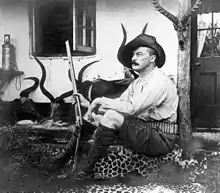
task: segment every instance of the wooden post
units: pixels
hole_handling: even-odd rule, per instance
[[[178,116],[178,122],[180,133],[180,144],[184,151],[186,156],[189,157],[190,153],[193,149],[191,148],[193,147],[191,142],[192,136],[191,110],[190,105],[190,99],[191,79],[190,74],[191,54],[191,17],[192,13],[198,9],[200,4],[201,4],[201,0],[192,0],[195,1],[193,7],[191,4],[191,0],[179,0],[179,5],[178,14],[179,15],[175,16],[167,10],[160,4],[158,0],[151,0],[156,10],[169,19],[174,24],[174,28],[177,32],[179,47],[178,46],[177,80],[177,85],[179,97]]]
[[[184,47],[184,50],[178,49],[177,78],[177,85],[179,97],[178,118],[178,122],[180,133],[180,143],[181,147],[185,149],[186,155],[187,156],[192,136],[192,126],[191,122],[190,103],[190,89],[191,85],[190,70],[190,66],[191,38],[191,17],[189,20],[189,26],[187,27],[186,36]],[[179,2],[178,17],[182,17],[191,6],[191,0],[179,0]],[[179,36],[181,34],[177,34],[179,38]],[[179,33],[178,30],[177,33]]]

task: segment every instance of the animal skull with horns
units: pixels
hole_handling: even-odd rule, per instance
[[[196,11],[199,7],[200,3],[201,5],[201,0],[196,0],[195,4],[189,9],[186,12],[181,18],[179,18],[175,16],[171,13],[168,11],[163,7],[161,5],[158,1],[159,0],[152,0],[152,2],[156,10],[173,22],[174,28],[177,32],[178,36],[180,50],[184,50],[184,44],[186,40],[187,36],[187,33],[186,33],[188,30],[189,22],[188,22],[190,17],[192,14],[192,12]]]

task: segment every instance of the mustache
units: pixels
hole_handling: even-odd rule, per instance
[[[131,64],[138,65],[139,65],[137,62],[133,61],[132,60]]]

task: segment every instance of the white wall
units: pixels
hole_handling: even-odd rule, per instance
[[[172,24],[169,20],[154,10],[151,0],[97,0],[97,52],[96,56],[82,58],[78,57],[74,58],[75,69],[77,74],[80,69],[87,63],[97,59],[101,59],[101,61],[89,68],[86,72],[85,79],[92,79],[100,75],[101,78],[110,79],[123,78],[122,66],[117,59],[117,52],[122,40],[121,22],[124,24],[128,35],[128,41],[129,41],[139,34],[146,23],[148,21],[147,33],[156,37],[158,41],[163,47],[167,56],[166,62],[163,68],[162,68],[167,74],[176,76],[177,64],[177,37]],[[4,2],[0,2],[0,45],[3,45],[4,34],[7,33],[11,34],[11,39],[12,43],[16,48],[16,58],[19,70],[24,71],[25,75],[21,77],[21,90],[16,90],[16,85],[19,87],[19,80],[16,84],[16,79],[13,80],[11,84],[6,86],[3,89],[4,93],[1,97],[4,101],[9,101],[19,96],[20,91],[33,83],[29,80],[23,81],[23,78],[29,76],[34,76],[41,77],[41,71],[35,60],[29,57],[29,35],[28,12],[28,7],[27,2],[23,1],[9,0]],[[66,91],[71,89],[71,84],[67,78],[68,64],[66,58],[45,58],[41,60],[44,63],[47,70],[47,78],[45,86],[55,97]],[[178,3],[174,0],[163,0],[163,5],[175,15],[177,12]],[[33,100],[37,102],[48,102],[48,100],[41,92],[39,88],[32,95]],[[0,46],[0,60],[1,62],[2,51]]]
[[[116,56],[117,56],[117,50],[121,43],[122,39],[122,31],[120,25],[121,21],[124,24],[127,31],[129,41],[135,37],[140,34],[145,24],[148,22],[148,25],[146,33],[155,36],[164,49],[166,53],[167,57],[166,63],[163,68],[164,71],[169,74],[176,74],[177,60],[177,38],[176,33],[171,22],[155,10],[150,0],[140,0],[136,1],[130,0],[113,0],[115,1],[107,0],[100,0],[98,5],[97,22],[97,26],[102,26],[98,31],[97,36],[103,39],[103,41],[98,41],[97,45],[99,54],[105,59],[105,64],[109,70],[113,69],[111,66],[118,63]],[[175,0],[163,0],[163,3],[166,8],[176,15],[178,4]]]

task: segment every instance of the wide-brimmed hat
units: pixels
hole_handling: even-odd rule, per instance
[[[155,37],[153,36],[148,35],[144,34],[141,34],[139,35],[128,43],[123,47],[119,49],[118,54],[118,58],[120,58],[120,62],[127,67],[131,69],[132,65],[131,59],[133,55],[133,51],[137,48],[142,46],[151,48],[155,50],[157,54],[157,61],[156,65],[160,68],[164,65],[165,61],[166,58],[165,53],[161,45],[157,42]]]

